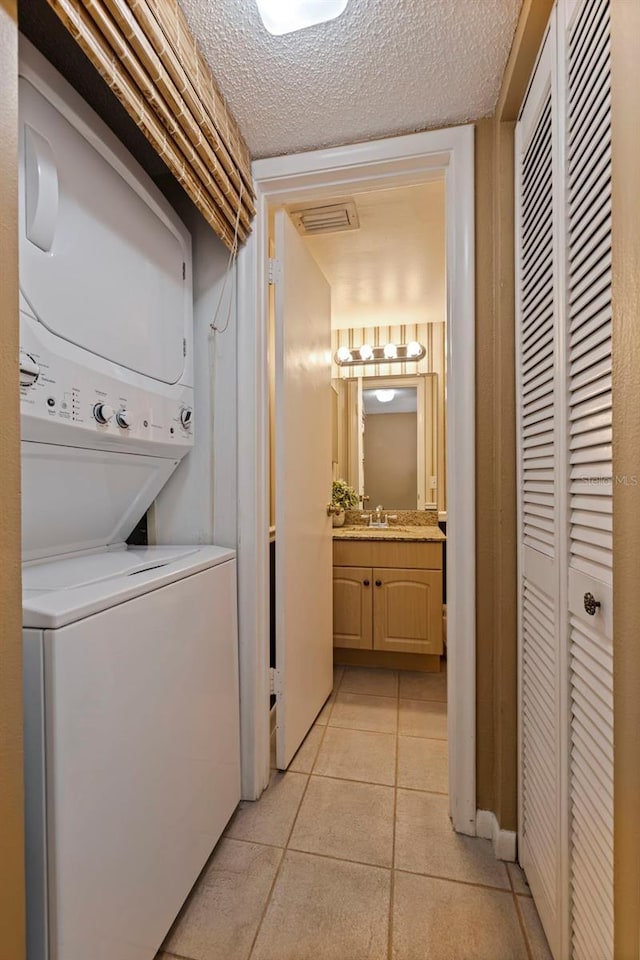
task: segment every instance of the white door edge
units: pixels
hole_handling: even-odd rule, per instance
[[[268,552],[269,530],[268,397],[267,358],[267,250],[269,204],[287,203],[303,196],[355,192],[419,183],[444,173],[446,182],[448,438],[448,551],[447,576],[450,778],[451,815],[456,831],[474,836],[476,829],[476,789],[475,482],[475,329],[474,126],[467,125],[354,145],[255,161],[253,167],[257,212],[253,231],[239,256],[238,291],[238,478],[239,500],[238,545],[242,758],[242,790],[244,798],[257,798],[269,782]]]

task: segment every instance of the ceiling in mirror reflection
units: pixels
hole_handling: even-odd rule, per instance
[[[395,388],[391,390],[367,389],[363,391],[363,402],[365,414],[369,415],[382,414],[417,413],[417,388]],[[391,400],[381,402],[377,395],[382,392],[389,392],[394,394]]]
[[[332,297],[332,325],[335,329],[444,322],[446,314],[445,238],[445,184],[440,180],[412,186],[359,194],[355,196],[361,229],[307,238],[309,248],[331,285]]]

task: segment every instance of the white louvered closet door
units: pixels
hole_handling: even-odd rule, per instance
[[[560,794],[561,771],[560,596],[559,590],[561,555],[558,472],[560,425],[557,400],[560,387],[558,352],[559,348],[558,205],[552,170],[558,166],[556,83],[556,18],[554,13],[517,130],[516,143],[517,177],[517,279],[519,295],[517,307],[518,373],[520,589],[519,631],[520,635],[520,861],[526,872],[547,935],[555,955],[559,956],[562,915],[562,879],[561,875],[562,817]]]
[[[517,128],[518,388],[520,494],[520,860],[528,877],[555,960],[613,960],[613,774],[611,352],[611,174],[609,0],[558,0]],[[551,144],[550,156],[539,149],[537,142]]]
[[[574,960],[613,960],[613,694],[612,671],[612,448],[611,372],[611,157],[609,0],[582,0],[567,4],[564,41],[567,82],[566,124],[567,284],[567,377],[569,546],[568,577],[569,725],[569,844],[571,955]]]

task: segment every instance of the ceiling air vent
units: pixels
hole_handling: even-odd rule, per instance
[[[289,208],[289,212],[295,225],[302,236],[312,236],[321,234],[355,230],[359,228],[359,219],[354,199],[348,199],[310,206],[297,206]]]

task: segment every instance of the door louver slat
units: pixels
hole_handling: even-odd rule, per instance
[[[570,775],[572,856],[571,861],[573,951],[576,960],[592,960],[593,956],[613,957],[613,794],[613,735],[612,662],[611,651],[603,649],[599,637],[589,636],[587,628],[574,616],[571,623],[571,741],[572,745]]]
[[[528,450],[529,445],[553,451],[555,423],[553,403],[554,357],[555,346],[553,280],[553,230],[551,176],[552,158],[551,95],[549,92],[541,110],[539,120],[523,160],[522,177],[522,250],[521,271],[522,289],[521,312],[521,374],[523,397],[521,424],[523,447]],[[524,542],[549,556],[553,556],[555,513],[553,476],[554,472],[553,456],[542,459],[525,455],[522,459],[522,475],[525,498],[523,510]],[[532,510],[526,496],[534,492],[540,495],[545,511]]]
[[[568,419],[570,460],[569,511],[569,568],[608,585],[612,579],[611,259],[611,176],[609,0],[585,0],[577,15],[569,41],[568,86],[568,344]],[[569,800],[572,958],[576,960],[613,960],[613,733],[612,650],[609,639],[588,626],[575,612],[569,624],[570,728]]]

